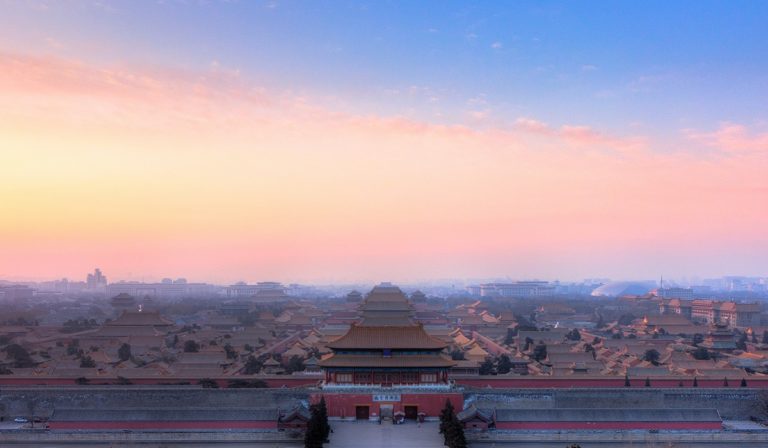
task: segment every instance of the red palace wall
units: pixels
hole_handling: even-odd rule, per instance
[[[463,393],[435,393],[431,394],[405,393],[400,394],[401,398],[400,402],[373,402],[372,393],[341,393],[327,392],[323,394],[313,394],[311,398],[313,402],[319,401],[321,395],[325,398],[329,417],[356,418],[356,406],[368,406],[371,417],[380,415],[380,404],[393,404],[393,412],[405,412],[404,406],[417,406],[419,413],[424,412],[427,418],[438,417],[448,398],[456,410],[463,410]],[[382,389],[382,393],[390,393]]]
[[[84,421],[80,422],[76,421],[52,421],[47,424],[50,429],[112,429],[116,430],[129,429],[148,429],[162,430],[185,429],[197,429],[201,430],[210,429],[277,429],[277,421],[97,421]]]
[[[655,429],[662,430],[666,429],[671,430],[721,430],[722,426],[720,422],[496,422],[496,429],[515,430],[564,430],[568,429],[583,430],[597,430],[604,429],[609,430],[613,429],[620,430],[651,430]]]

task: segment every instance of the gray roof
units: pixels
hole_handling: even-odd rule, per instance
[[[547,421],[598,422],[624,422],[631,421],[636,422],[640,421],[649,422],[708,422],[721,421],[720,415],[716,409],[614,409],[607,408],[593,409],[583,409],[572,408],[568,409],[496,409],[496,421],[510,421],[533,422]]]
[[[470,407],[456,414],[457,419],[462,422],[465,422],[477,418],[483,421],[488,422],[493,421],[493,415],[492,410],[483,410],[476,408],[473,404]]]
[[[300,404],[295,407],[284,414],[279,418],[279,421],[284,422],[293,420],[298,418],[307,421],[311,418],[311,412],[305,406]]]
[[[163,408],[137,409],[56,409],[51,417],[51,421],[277,421],[277,409],[195,409]]]

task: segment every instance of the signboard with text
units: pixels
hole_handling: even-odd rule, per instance
[[[372,397],[373,402],[397,402],[401,401],[401,395],[399,394],[395,394],[391,393],[389,394],[373,394]]]

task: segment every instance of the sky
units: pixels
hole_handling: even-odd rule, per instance
[[[28,1],[0,0],[0,279],[81,279],[98,265],[112,281],[175,277],[220,282],[275,280],[289,282],[408,281],[440,278],[581,279],[587,277],[630,279],[768,275],[768,3],[752,1],[539,2],[455,1]]]

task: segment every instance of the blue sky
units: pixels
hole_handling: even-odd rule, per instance
[[[462,122],[467,110],[482,110],[501,124],[516,116],[532,116],[557,124],[576,122],[622,133],[651,126],[658,133],[673,133],[681,127],[712,127],[721,122],[736,122],[765,127],[768,111],[768,32],[768,3],[699,1],[657,2],[364,2],[330,1],[302,2],[276,0],[261,2],[170,1],[74,2],[11,2],[0,22],[6,30],[4,40],[12,49],[50,51],[51,41],[61,45],[59,52],[97,61],[130,62],[199,69],[215,62],[273,87],[327,97],[356,112],[417,117],[436,122]]]

